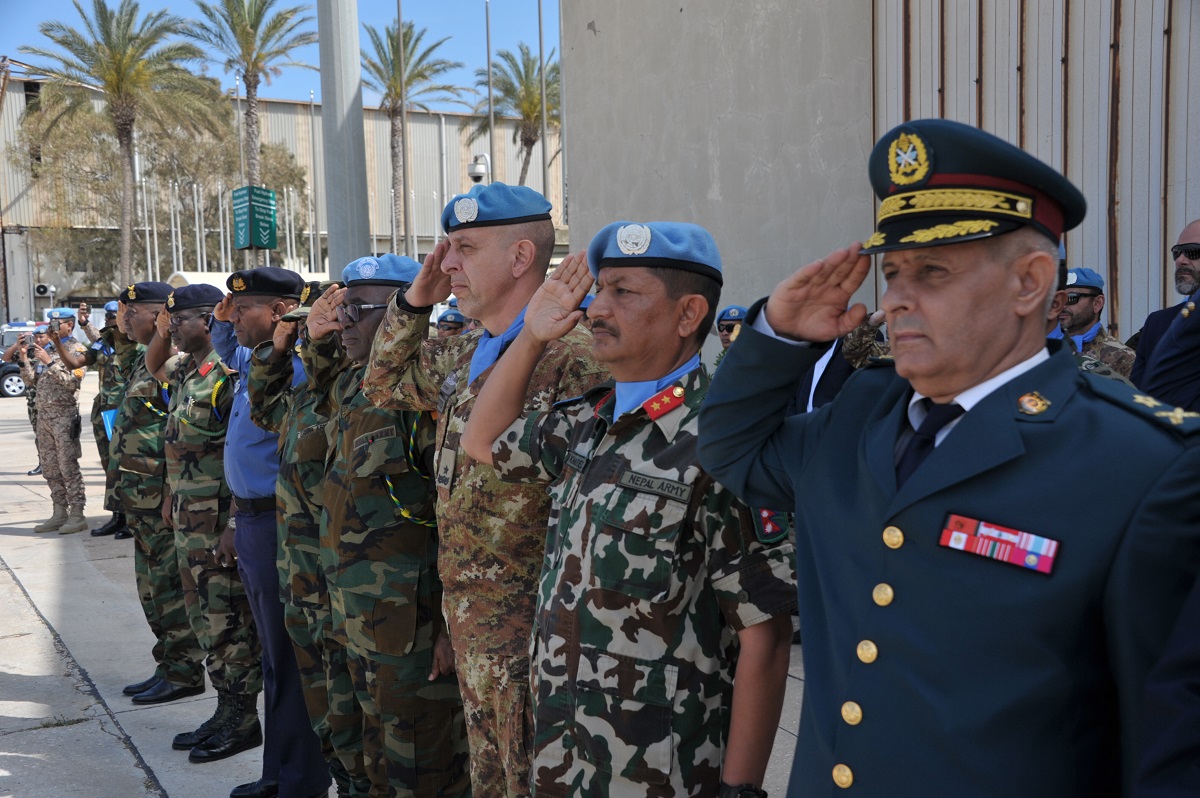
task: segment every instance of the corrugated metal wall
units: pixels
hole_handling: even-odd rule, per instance
[[[1023,147],[1063,171],[1085,193],[1090,207],[1084,223],[1066,236],[1069,266],[1088,266],[1107,276],[1108,319],[1122,338],[1135,333],[1148,313],[1175,302],[1168,250],[1185,224],[1200,217],[1200,94],[1200,56],[1192,57],[1193,44],[1200,42],[1200,4],[1190,0],[873,0],[874,58],[874,131],[877,136],[908,118],[943,117],[977,125]]]

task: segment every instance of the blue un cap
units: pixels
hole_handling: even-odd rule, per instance
[[[455,309],[451,308],[440,315],[437,320],[438,325],[442,323],[465,324],[465,318],[461,312]]]
[[[347,265],[342,272],[342,283],[347,286],[352,285],[367,286],[376,285],[397,287],[407,285],[413,281],[420,270],[421,266],[418,262],[408,257],[391,254],[383,254],[376,257],[369,256],[360,258]]]
[[[730,305],[721,311],[717,319],[717,323],[728,321],[735,321],[740,322],[744,320],[748,311],[746,307],[735,305]]]
[[[114,300],[108,302],[104,304],[103,309],[106,313],[116,313],[119,309],[119,303]]]
[[[703,275],[723,284],[721,259],[714,240],[707,230],[695,224],[671,222],[638,223],[622,221],[609,224],[596,234],[587,250],[589,268],[593,277],[597,277],[601,268],[612,266],[624,266],[679,269]]]
[[[44,334],[48,333],[48,324],[39,324],[34,329],[34,334]]]
[[[53,308],[48,311],[48,318],[53,320],[74,319],[76,318],[76,309],[64,307],[62,308]]]
[[[1104,288],[1104,281],[1100,274],[1086,267],[1084,268],[1069,269],[1066,284],[1068,288],[1075,287],[1084,287],[1093,288],[1102,293]]]
[[[468,193],[455,196],[445,207],[441,216],[442,229],[447,232],[474,227],[510,225],[550,219],[551,204],[541,193],[524,186],[510,186],[498,181],[487,185],[475,185]]]

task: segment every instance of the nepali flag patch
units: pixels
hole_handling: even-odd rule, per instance
[[[1051,574],[1060,543],[1055,540],[959,515],[948,514],[940,539],[940,545],[1047,574]]]
[[[762,543],[774,543],[786,537],[790,530],[790,520],[787,513],[764,509],[751,510],[755,516],[756,535]]]

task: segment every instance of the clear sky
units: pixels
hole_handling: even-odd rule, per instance
[[[487,55],[485,15],[485,0],[401,0],[405,20],[413,21],[417,29],[426,28],[424,46],[445,37],[451,37],[437,52],[440,57],[464,63],[464,68],[449,75],[448,82],[469,87],[475,84],[474,70],[486,67]],[[57,20],[73,27],[82,28],[79,16],[70,0],[0,0],[0,54],[29,64],[36,61],[17,50],[22,44],[53,49],[53,45],[40,34],[39,25],[44,21]],[[538,43],[538,0],[490,0],[493,59],[499,50],[506,49],[516,52],[520,42],[526,42],[536,56]],[[321,96],[319,74],[315,70],[289,69],[260,90],[261,97],[308,101],[310,89],[319,101]],[[359,22],[381,28],[395,21],[396,5],[395,0],[358,0]],[[546,57],[558,58],[558,0],[542,0]],[[140,0],[142,12],[166,8],[181,17],[197,17],[195,5],[189,0]],[[308,4],[313,19],[311,29],[316,30],[315,0],[280,0],[277,8]],[[300,51],[298,60],[317,66],[319,62],[318,48],[313,46]],[[234,87],[234,75],[224,73],[219,66],[209,66],[209,73],[219,77],[226,88]],[[365,97],[366,104],[375,104],[379,98],[368,93]],[[93,0],[80,0],[90,14]],[[443,110],[464,110],[460,107],[445,106]],[[108,0],[110,6],[117,6],[120,0]],[[368,42],[360,27],[362,43]]]

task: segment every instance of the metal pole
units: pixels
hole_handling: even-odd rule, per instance
[[[197,186],[198,206],[198,213],[200,235],[203,271],[208,272],[207,247],[207,230],[204,215],[204,209],[203,190]]]
[[[398,252],[397,247],[397,231],[395,223],[395,214],[396,198],[394,189],[390,191],[391,197],[391,212],[390,216],[391,222],[390,228],[391,232],[391,252],[395,253]],[[408,254],[406,249],[405,254]]]
[[[317,259],[316,245],[315,214],[311,188],[308,188],[308,195],[309,235],[310,261],[310,272],[317,271],[316,265]]]
[[[153,265],[151,254],[148,219],[148,215],[146,211],[144,184],[144,177],[139,182],[139,186],[141,190],[138,195],[140,200],[139,205],[139,210],[144,226],[146,265],[147,280],[153,280]]]
[[[539,46],[540,78],[541,128],[540,134],[542,147],[541,157],[542,163],[542,191],[544,195],[548,195],[549,191],[548,185],[549,181],[547,129],[547,118],[548,114],[546,86],[546,64],[544,54],[544,39],[542,15],[542,0],[538,0]]]
[[[155,266],[155,279],[161,281],[161,260],[159,246],[159,230],[157,226],[157,219],[156,212],[158,191],[157,190],[157,182],[155,179],[154,184],[154,189],[150,204],[151,220],[151,225],[153,229],[153,242]]]
[[[377,237],[373,223],[369,220],[368,225],[370,229],[371,253],[373,257],[378,257],[377,244]],[[372,190],[369,194],[369,209],[374,211],[375,194]]]
[[[492,70],[492,56],[490,30],[490,0],[485,0],[485,16],[487,51],[488,112],[489,124],[489,141],[490,169],[495,169],[496,157],[494,126],[495,122],[494,113]],[[489,183],[494,182],[495,178],[494,173],[488,176]]]
[[[197,267],[197,271],[204,271],[203,264],[201,260],[202,254],[201,227],[198,215],[199,198],[198,185],[194,182],[192,185],[193,192],[193,219],[195,230]]]
[[[223,182],[218,181],[218,207],[217,211],[218,221],[219,243],[219,253],[221,269],[222,272],[227,271],[226,258],[225,226],[224,223],[224,189]]]
[[[311,217],[310,232],[310,249],[311,271],[318,271],[317,266],[318,261],[316,244],[319,239],[317,227],[319,219],[316,204],[319,194],[317,190],[317,159],[315,129],[315,93],[310,89],[310,184],[308,188],[309,200],[309,209]]]
[[[559,91],[560,121],[559,126],[560,173],[562,197],[560,215],[560,222],[564,225],[569,225],[568,202],[568,167],[566,157],[566,91],[564,71],[564,66],[560,56]],[[563,21],[562,4],[560,0],[559,5],[559,37],[560,47],[562,46],[563,36]]]
[[[168,188],[168,206],[171,229],[171,249],[172,271],[179,271],[178,264],[177,225],[176,218],[175,195],[175,181],[171,181]]]
[[[406,55],[403,40],[404,27],[401,6],[401,0],[397,0],[397,53],[400,83],[401,148],[402,205],[400,209],[405,239],[404,254],[414,258],[414,253],[410,248],[410,238],[412,230],[412,221],[411,204],[408,199],[410,195],[409,149],[409,133],[407,111],[407,94]],[[396,252],[395,232],[393,238],[392,251]],[[393,226],[394,228],[395,212],[393,208]]]

